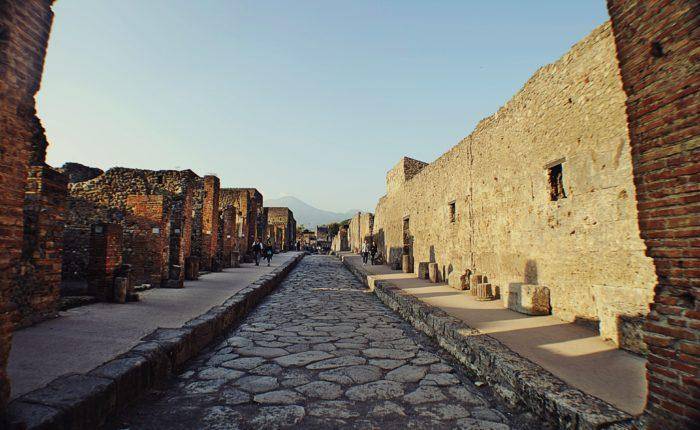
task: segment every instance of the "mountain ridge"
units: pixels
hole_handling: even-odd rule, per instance
[[[298,225],[304,225],[306,228],[315,230],[316,226],[345,220],[357,214],[358,210],[351,210],[344,212],[337,212],[329,211],[317,208],[293,196],[286,196],[276,199],[264,199],[264,206],[269,207],[288,207],[293,213]]]

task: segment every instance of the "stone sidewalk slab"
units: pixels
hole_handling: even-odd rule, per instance
[[[276,255],[271,267],[245,265],[241,268],[205,275],[197,281],[187,282],[184,289],[153,289],[144,294],[141,302],[122,305],[100,303],[62,313],[62,317],[16,332],[10,364],[10,374],[17,389],[8,410],[9,419],[16,423],[25,423],[28,428],[94,428],[102,423],[108,415],[134,401],[140,394],[161,384],[216,337],[242,318],[283,279],[302,257],[303,253],[294,252]]]
[[[544,373],[550,372],[555,379],[592,397],[605,401],[620,412],[635,415],[643,410],[646,394],[645,359],[618,349],[610,342],[605,341],[587,328],[560,320],[552,316],[526,316],[504,308],[500,300],[485,302],[476,301],[469,295],[443,284],[434,284],[418,278],[415,274],[407,274],[394,271],[383,265],[362,265],[361,257],[343,252],[340,256],[346,266],[382,299],[392,301],[399,312],[427,332],[434,331],[429,327],[440,319],[443,324],[453,323],[460,324],[472,337],[486,334],[523,361],[530,362]],[[412,308],[401,311],[402,307]],[[456,351],[459,355],[465,351]]]

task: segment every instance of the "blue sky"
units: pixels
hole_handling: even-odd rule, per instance
[[[341,211],[352,209],[371,210],[384,192],[385,173],[404,155],[430,162],[468,135],[479,120],[492,114],[512,96],[538,68],[559,58],[575,43],[608,18],[604,0],[379,1],[235,0],[60,0],[54,5],[55,19],[37,106],[50,142],[47,160],[54,166],[70,160],[104,168],[122,166],[154,169],[189,168],[200,174],[216,173],[224,186],[255,186],[270,198],[291,194],[323,209]]]

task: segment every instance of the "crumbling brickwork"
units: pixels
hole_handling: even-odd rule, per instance
[[[202,246],[200,264],[200,268],[205,271],[213,271],[217,270],[219,265],[216,259],[218,245],[219,199],[220,186],[218,177],[213,176],[204,176],[204,196],[202,226]]]
[[[0,415],[6,404],[10,390],[6,372],[7,359],[9,355],[13,326],[12,320],[18,310],[12,299],[13,292],[18,286],[21,265],[24,216],[23,207],[30,163],[43,164],[45,148],[37,147],[44,144],[43,131],[36,114],[34,97],[39,88],[53,15],[50,0],[5,0],[0,3],[0,171],[0,270]]]
[[[92,226],[89,247],[89,260],[87,277],[88,285],[88,291],[93,295],[105,301],[109,301],[113,300],[113,285],[115,274],[123,264],[123,229],[121,225],[116,223],[98,223]]]
[[[622,78],[626,92],[634,176],[641,234],[648,248],[647,254],[653,258],[657,276],[654,301],[645,326],[645,341],[648,345],[647,377],[649,386],[647,407],[643,424],[654,429],[697,428],[700,418],[700,188],[700,79],[698,30],[700,26],[700,5],[697,1],[685,0],[672,1],[608,0],[608,7],[612,20]]]
[[[129,213],[124,231],[127,248],[124,253],[124,263],[131,266],[132,281],[134,285],[147,284],[156,287],[161,286],[168,278],[169,244],[170,222],[168,206],[168,202],[163,195],[128,195],[126,203],[126,207]]]
[[[222,265],[222,268],[228,268],[233,267],[232,255],[234,251],[238,252],[235,248],[236,244],[236,208],[232,204],[218,211],[220,215],[219,226],[219,249],[220,254],[219,259]]]
[[[388,263],[400,266],[402,253],[409,251],[417,269],[419,262],[437,262],[441,278],[456,283],[467,268],[486,274],[493,285],[504,288],[512,284],[537,284],[550,288],[553,314],[567,321],[581,321],[599,327],[601,334],[628,349],[642,352],[641,322],[653,297],[654,268],[639,234],[625,104],[610,24],[606,23],[592,32],[555,63],[541,68],[509,102],[492,116],[483,120],[469,136],[428,166],[412,163],[418,172],[404,175],[404,182],[397,185],[396,167],[387,176],[387,195],[380,199],[375,212],[374,234]],[[560,186],[566,196],[553,198],[552,185]],[[405,170],[403,159],[398,170]]]
[[[63,289],[86,280],[89,249],[89,238],[92,225],[101,222],[117,222],[125,226],[126,218],[126,200],[129,195],[165,195],[171,222],[169,242],[169,251],[168,286],[181,287],[184,279],[185,258],[198,251],[194,247],[194,243],[200,244],[201,232],[196,232],[196,224],[201,225],[201,213],[203,190],[203,180],[190,170],[177,171],[173,170],[156,171],[118,167],[109,170],[103,174],[85,181],[77,182],[70,185],[69,208],[66,230],[64,237],[65,245],[63,260]],[[125,242],[125,249],[132,249],[129,244]]]
[[[17,306],[18,314],[15,322],[18,327],[30,325],[56,314],[58,305],[61,277],[61,261],[63,230],[67,189],[67,180],[64,175],[45,165],[35,165],[30,167],[25,195],[24,216],[24,229],[22,253],[21,275],[12,295],[12,301]]]
[[[347,233],[348,237],[348,243],[351,251],[356,253],[361,251],[362,244],[366,239],[371,239],[374,220],[373,214],[369,213],[363,213],[359,212],[351,218]]]
[[[279,251],[287,251],[292,249],[296,240],[296,222],[294,218],[293,213],[288,207],[266,207],[264,211],[266,219],[267,233],[264,240],[270,239],[275,249]]]
[[[249,252],[250,247],[255,239],[261,239],[264,235],[264,231],[261,231],[262,226],[261,221],[264,216],[263,211],[263,196],[255,188],[222,188],[220,192],[221,205],[226,204],[232,204],[237,210],[237,225],[239,225],[239,235],[238,248],[242,255]]]

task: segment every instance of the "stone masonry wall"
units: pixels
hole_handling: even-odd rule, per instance
[[[169,270],[168,266],[169,256],[170,214],[168,207],[168,202],[163,195],[128,195],[126,203],[126,208],[129,213],[126,219],[126,226],[124,230],[124,246],[123,262],[131,266],[131,276],[133,285],[149,284],[154,287],[160,287],[168,278]]]
[[[612,20],[624,88],[628,96],[627,105],[641,234],[648,248],[648,255],[653,257],[658,277],[653,304],[645,326],[645,341],[648,345],[647,377],[649,386],[647,406],[643,424],[653,429],[697,428],[700,418],[700,140],[700,71],[698,64],[700,16],[700,2],[688,0],[654,2],[634,0],[608,0],[608,7]]]
[[[220,186],[218,177],[213,176],[204,176],[204,196],[202,226],[202,246],[200,264],[201,270],[210,271],[217,269],[217,264],[215,260],[218,246],[219,212],[219,196]]]
[[[19,281],[12,294],[12,301],[18,306],[18,315],[15,322],[19,327],[30,325],[57,314],[61,277],[61,259],[67,189],[67,177],[46,165],[37,165],[30,168],[25,196],[24,221],[21,274]]]
[[[640,327],[653,296],[654,268],[639,234],[625,104],[610,24],[606,23],[595,30],[556,62],[540,69],[511,100],[494,115],[480,122],[471,135],[391,192],[393,178],[387,178],[387,195],[380,199],[375,212],[374,235],[388,263],[400,257],[404,248],[410,250],[416,263],[423,261],[438,262],[442,278],[454,282],[465,269],[475,269],[489,277],[490,282],[501,287],[519,283],[541,284],[550,288],[553,313],[564,320],[598,324],[602,335],[631,350],[644,351]],[[563,196],[553,189],[550,176],[558,164],[562,167]]]
[[[367,238],[372,236],[373,225],[374,221],[374,215],[370,213],[362,213],[358,212],[355,216],[351,218],[348,230],[348,244],[351,251],[356,253],[361,251],[362,244]]]
[[[269,207],[265,209],[268,236],[273,240],[273,246],[278,250],[289,250],[295,241],[295,235],[296,223],[293,216],[293,212],[289,208],[283,207]]]
[[[44,133],[36,115],[34,96],[39,90],[45,55],[53,17],[50,0],[2,0],[0,4],[0,301],[0,416],[5,407],[10,391],[6,370],[7,359],[9,355],[13,326],[12,320],[18,308],[12,301],[12,293],[18,285],[23,236],[23,208],[30,161],[43,161],[42,151],[34,147],[37,135]]]

